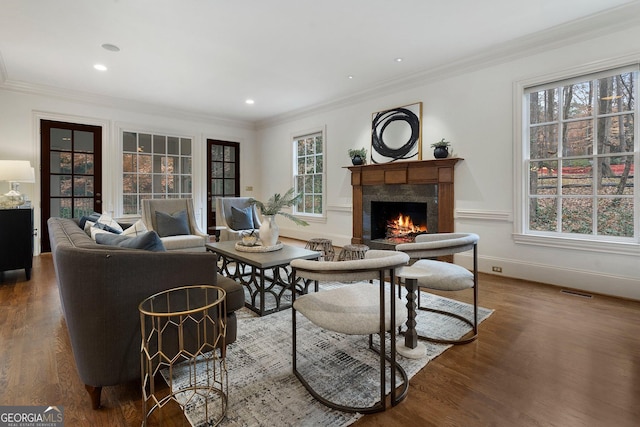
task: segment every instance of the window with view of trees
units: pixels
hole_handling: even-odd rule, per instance
[[[123,187],[123,214],[139,214],[141,209],[141,199],[174,198],[192,197],[192,142],[190,138],[124,131],[122,135]]]
[[[323,215],[324,191],[324,140],[322,131],[314,133],[295,137],[293,142],[294,148],[294,177],[296,194],[302,193],[302,197],[294,208],[294,213],[298,214]]]
[[[636,227],[639,208],[633,203],[637,200],[635,169],[638,164],[638,144],[635,124],[637,113],[637,69],[619,69],[610,72],[532,88],[525,90],[525,104],[527,123],[525,134],[528,139],[524,147],[526,179],[528,188],[525,231],[531,234],[563,233],[568,235],[599,236],[603,239],[638,238]]]

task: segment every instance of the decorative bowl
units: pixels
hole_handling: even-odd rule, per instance
[[[248,246],[252,246],[256,245],[258,238],[258,236],[254,234],[246,234],[242,235],[242,241],[243,245]]]

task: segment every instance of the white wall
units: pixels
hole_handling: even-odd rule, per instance
[[[117,216],[119,212],[113,212],[118,203],[117,196],[121,182],[118,171],[121,159],[118,129],[123,126],[132,126],[136,129],[182,135],[194,137],[194,164],[193,183],[194,203],[201,229],[205,231],[206,207],[206,138],[239,142],[241,146],[241,188],[257,185],[258,156],[253,155],[256,151],[255,134],[252,125],[237,123],[227,124],[219,121],[174,114],[165,114],[143,110],[139,105],[129,108],[101,106],[95,103],[69,101],[57,97],[14,92],[0,89],[0,159],[10,159],[29,160],[36,169],[36,181],[39,182],[40,152],[40,142],[38,132],[40,118],[81,123],[103,125],[103,210]],[[40,212],[38,208],[40,199],[38,184],[21,184],[21,191],[29,196],[33,202],[36,228],[40,223]],[[0,191],[7,192],[8,184],[0,182]],[[39,237],[35,245],[39,249]],[[6,184],[6,189],[1,188]]]
[[[266,195],[286,189],[291,185],[291,161],[287,164],[282,162],[283,157],[291,158],[291,136],[298,131],[319,126],[327,126],[326,147],[328,214],[327,224],[315,224],[301,229],[283,219],[279,223],[282,234],[305,238],[312,236],[334,238],[334,244],[344,244],[351,238],[351,212],[343,208],[350,205],[351,191],[347,149],[364,146],[370,149],[370,124],[372,112],[423,101],[423,159],[433,158],[430,144],[444,137],[452,142],[454,155],[465,159],[456,166],[456,230],[475,232],[481,236],[479,248],[481,271],[490,272],[492,266],[501,266],[505,276],[516,277],[600,293],[640,299],[640,283],[639,250],[633,255],[626,255],[523,245],[515,243],[512,236],[514,229],[514,147],[513,90],[514,81],[551,74],[597,62],[631,55],[631,59],[640,60],[640,53],[634,41],[640,39],[640,26],[617,33],[492,65],[482,66],[477,64],[450,76],[442,76],[393,93],[367,99],[348,106],[337,107],[260,126],[258,139],[262,152],[261,183],[260,193]],[[457,262],[470,266],[470,256],[459,256]]]
[[[471,66],[452,75],[429,79],[401,89],[340,106],[261,125],[257,132],[248,127],[228,125],[203,119],[150,113],[138,108],[106,107],[88,101],[76,102],[55,97],[0,90],[0,159],[28,159],[38,168],[40,156],[36,116],[43,115],[67,117],[72,121],[106,123],[107,131],[105,165],[118,163],[116,130],[122,122],[157,131],[193,134],[200,154],[194,165],[194,194],[197,209],[204,211],[206,198],[204,141],[207,137],[241,142],[243,195],[265,198],[274,193],[286,191],[292,184],[292,158],[291,139],[294,134],[321,127],[326,128],[327,202],[327,220],[302,228],[284,219],[278,221],[283,234],[304,239],[319,236],[331,238],[337,246],[349,243],[351,236],[351,188],[346,149],[370,145],[370,124],[372,111],[423,101],[423,159],[433,158],[429,144],[444,137],[452,142],[454,155],[466,159],[456,165],[456,230],[477,232],[481,237],[479,250],[482,271],[490,271],[492,265],[502,266],[504,276],[517,277],[600,293],[616,295],[640,300],[640,279],[639,256],[520,245],[513,241],[514,193],[513,155],[515,142],[513,135],[513,83],[517,81],[628,55],[640,59],[636,41],[640,38],[640,26],[601,37],[488,66]],[[104,190],[106,207],[114,206],[118,179],[105,168]],[[38,186],[22,185],[23,191],[31,196],[37,208],[39,201]],[[469,266],[469,257],[460,257],[456,261]],[[254,192],[244,191],[247,186],[253,186]],[[37,225],[40,211],[35,209]]]

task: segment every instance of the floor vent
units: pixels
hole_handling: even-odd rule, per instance
[[[563,289],[559,292],[570,295],[575,296],[586,298],[591,298],[594,296],[593,295],[576,291]]]

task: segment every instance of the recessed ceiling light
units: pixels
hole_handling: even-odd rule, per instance
[[[107,43],[103,44],[100,46],[106,50],[114,52],[119,52],[120,50],[121,49],[117,46],[112,44]]]
[[[245,102],[247,104],[252,105],[256,102],[252,99],[247,99]]]
[[[352,79],[355,77],[353,75],[350,75],[346,77],[351,80]]]
[[[106,71],[107,69],[107,67],[105,65],[101,64],[95,64],[94,67],[97,70],[102,71]]]
[[[403,58],[399,57],[397,58],[395,58],[395,62],[402,62],[403,60]]]

